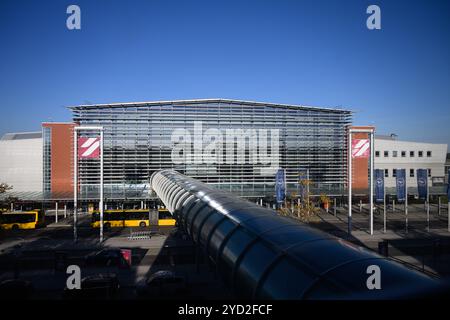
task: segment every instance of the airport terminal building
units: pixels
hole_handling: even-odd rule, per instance
[[[300,170],[308,170],[315,187],[327,193],[342,193],[345,186],[347,162],[346,153],[346,128],[352,123],[352,111],[339,109],[219,99],[164,101],[70,106],[73,113],[73,122],[81,126],[102,126],[104,130],[104,183],[106,200],[145,199],[149,198],[149,177],[158,169],[172,169],[243,197],[274,196],[275,174],[278,168],[285,168],[288,192],[296,192],[298,187],[298,174]],[[83,159],[79,161],[78,180],[81,199],[98,199],[99,173],[99,160]],[[99,133],[79,131],[79,137],[92,137]],[[44,174],[48,181],[43,184],[50,186],[51,174]],[[51,144],[51,139],[47,139],[47,144]]]
[[[104,194],[106,203],[135,203],[154,198],[149,185],[149,179],[154,172],[161,169],[172,169],[242,197],[252,198],[275,197],[275,173],[280,167],[286,170],[287,191],[289,195],[298,194],[300,172],[304,174],[308,169],[311,182],[311,195],[345,196],[347,191],[348,153],[348,128],[352,126],[352,111],[340,109],[221,99],[159,101],[71,106],[72,122],[43,122],[41,132],[6,134],[0,141],[0,148],[5,156],[0,159],[0,181],[12,185],[14,189],[0,196],[0,199],[10,196],[29,202],[46,202],[61,201],[69,204],[73,202],[74,162],[77,159],[78,199],[87,203],[99,200],[100,162],[98,158],[82,158],[74,157],[74,127],[102,127],[104,134]],[[405,167],[407,174],[409,194],[417,194],[415,171],[419,168],[429,168],[430,193],[445,194],[444,185],[447,181],[444,169],[447,145],[441,144],[406,142],[390,137],[375,136],[375,168],[385,169],[387,193],[395,194],[395,170]],[[353,159],[352,184],[356,194],[367,195],[368,179],[368,159]],[[79,130],[78,139],[97,138],[100,132]]]

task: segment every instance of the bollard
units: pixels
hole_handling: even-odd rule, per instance
[[[392,212],[395,212],[395,200],[392,200]]]
[[[383,256],[388,257],[389,253],[388,252],[388,241],[386,240],[384,240],[378,243],[378,253]]]
[[[439,195],[438,200],[438,215],[440,215],[441,211],[441,198]]]
[[[336,198],[334,198],[334,215],[336,218],[337,212],[336,209],[337,211],[336,206]]]
[[[432,252],[433,256],[433,263],[434,267],[437,267],[438,258],[440,257],[441,253],[441,246],[440,239],[434,239],[433,242],[433,248]]]
[[[359,205],[359,211],[362,212],[362,200],[360,200]]]

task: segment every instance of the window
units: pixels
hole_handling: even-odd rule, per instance
[[[410,177],[414,177],[414,169],[410,169]]]
[[[406,151],[401,151],[401,157],[406,157]]]
[[[428,177],[431,177],[431,170],[429,167],[428,172]]]
[[[396,177],[396,169],[393,169],[393,175],[391,176]]]
[[[389,151],[384,151],[384,157],[389,157]]]
[[[398,153],[397,151],[393,151],[392,155],[393,157],[397,157]]]
[[[427,157],[431,157],[432,156],[432,152],[431,151],[427,151]]]
[[[380,151],[375,151],[375,156],[378,157],[380,156]]]
[[[387,169],[384,170],[384,175],[385,177],[389,177],[389,170]]]
[[[423,157],[423,151],[418,151],[418,157]]]
[[[414,157],[415,156],[415,152],[414,151],[410,151],[410,157]]]

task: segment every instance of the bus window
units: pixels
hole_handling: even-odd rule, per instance
[[[171,213],[167,210],[159,210],[158,213],[159,219],[173,219],[173,217]]]
[[[2,223],[26,223],[35,222],[36,216],[33,214],[4,214],[2,219]]]
[[[127,220],[148,220],[149,216],[149,213],[146,211],[134,211],[130,212],[126,212],[125,215]]]

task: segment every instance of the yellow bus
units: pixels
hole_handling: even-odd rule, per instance
[[[0,214],[0,227],[3,229],[11,229],[15,230],[22,229],[34,229],[40,227],[44,225],[44,215],[38,210],[31,210],[33,211],[17,212],[5,212]]]
[[[104,211],[104,227],[108,228],[111,227],[145,227],[150,225],[149,215],[149,211],[145,209],[134,209],[132,210],[108,210]],[[170,212],[166,209],[158,209],[158,226],[175,226],[175,220]],[[91,227],[96,228],[100,227],[100,215],[99,211],[93,211],[92,216]]]

